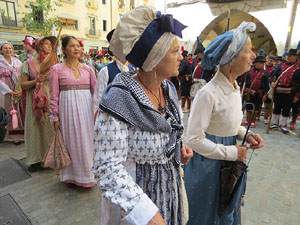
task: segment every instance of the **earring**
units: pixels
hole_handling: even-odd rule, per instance
[[[154,76],[155,82],[157,85],[157,80],[156,67],[154,70]]]
[[[232,70],[230,66],[230,76],[232,74]]]

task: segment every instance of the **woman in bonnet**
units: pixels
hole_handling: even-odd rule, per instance
[[[117,75],[114,80],[104,91],[99,107],[99,113],[96,119],[94,134],[95,154],[93,168],[103,195],[102,202],[102,225],[127,224],[145,225],[150,224],[158,224],[181,225],[186,223],[184,211],[184,193],[183,183],[180,176],[180,163],[186,164],[192,156],[192,150],[182,145],[181,137],[183,129],[177,102],[176,88],[165,78],[178,75],[179,64],[182,59],[180,54],[177,36],[181,37],[181,31],[186,27],[169,15],[159,15],[154,8],[147,6],[141,6],[124,15],[118,24],[111,40],[109,48],[117,58],[123,61],[127,60],[139,68],[138,72],[124,72]]]
[[[213,224],[228,225],[234,225],[241,224],[240,204],[245,190],[246,176],[242,176],[242,180],[237,186],[231,201],[225,211],[223,215],[219,216],[220,180],[220,167],[222,160],[246,162],[247,147],[243,146],[237,145],[236,139],[242,139],[246,133],[246,129],[240,125],[243,117],[240,93],[236,80],[240,75],[248,71],[255,56],[251,49],[251,41],[246,32],[247,28],[254,32],[256,25],[253,23],[243,22],[238,28],[224,33],[217,37],[207,48],[204,53],[202,61],[203,69],[210,70],[219,65],[217,74],[214,77],[207,85],[196,94],[192,107],[188,123],[187,134],[187,144],[194,150],[194,156],[191,161],[187,166],[185,172],[185,181],[189,204],[189,225],[209,225]],[[263,147],[263,141],[259,134],[248,133],[247,140],[251,148],[255,149]]]
[[[51,52],[57,37],[51,36],[46,36],[35,41],[35,47],[37,54],[34,58],[28,59],[24,62],[21,71],[21,86],[24,91],[25,89],[27,93],[26,98],[26,107],[25,130],[25,144],[27,160],[27,164],[31,165],[29,170],[33,172],[42,169],[41,165],[46,152],[49,148],[54,135],[54,131],[53,126],[50,122],[48,112],[45,113],[42,118],[35,118],[33,111],[33,103],[32,99],[36,85],[39,83],[43,82],[49,105],[49,78],[48,74],[40,74],[39,69],[41,64]]]

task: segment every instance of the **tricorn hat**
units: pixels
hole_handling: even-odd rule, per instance
[[[290,55],[298,55],[298,52],[297,51],[299,50],[295,49],[289,49],[287,53],[285,54]]]
[[[266,60],[264,56],[257,56],[254,61],[253,63],[261,62],[264,63],[266,62]]]
[[[114,28],[113,30],[112,30],[107,34],[106,38],[109,43],[110,43],[112,36],[115,30]],[[108,46],[108,51],[109,55],[114,56],[112,52],[110,50]]]
[[[275,56],[273,55],[268,55],[268,59],[276,60]]]
[[[197,47],[194,53],[194,55],[197,55],[199,53],[203,53],[205,49],[201,42],[200,41],[199,37],[197,37]]]
[[[276,56],[275,60],[276,59],[277,60],[284,61],[283,57],[281,56]]]
[[[188,55],[188,51],[184,50],[183,49],[182,56],[184,57]]]

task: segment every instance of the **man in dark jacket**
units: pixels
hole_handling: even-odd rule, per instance
[[[246,122],[242,123],[242,125],[248,125],[248,123],[251,122],[251,127],[254,128],[256,119],[260,117],[260,111],[262,104],[263,100],[265,100],[267,96],[267,93],[269,89],[268,73],[264,70],[264,65],[266,61],[264,57],[262,56],[257,56],[254,62],[253,61],[254,66],[252,68],[246,75],[246,90],[245,90],[248,96],[248,97],[245,102],[253,103],[255,107],[255,115],[254,120],[250,121],[251,113],[253,109],[251,105],[247,105],[247,118]]]
[[[182,108],[183,112],[189,112],[190,110],[191,102],[190,91],[192,83],[192,70],[191,65],[188,60],[188,52],[185,50],[182,52],[183,60],[180,65],[179,70],[179,77],[181,85],[181,90]],[[187,101],[187,108],[185,111],[185,104]]]
[[[192,63],[192,73],[194,73],[194,79],[201,79],[202,77],[202,67],[201,62],[203,53],[205,49],[201,42],[198,42],[198,39],[197,42],[197,47],[194,53],[196,56]]]

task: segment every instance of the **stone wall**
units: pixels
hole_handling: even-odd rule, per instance
[[[210,9],[214,16],[217,16],[222,14],[226,12],[230,9],[236,9],[242,11],[246,13],[264,10],[279,8],[285,8],[286,6],[286,1],[284,0],[252,0],[250,1],[241,1],[229,3],[209,3]]]

